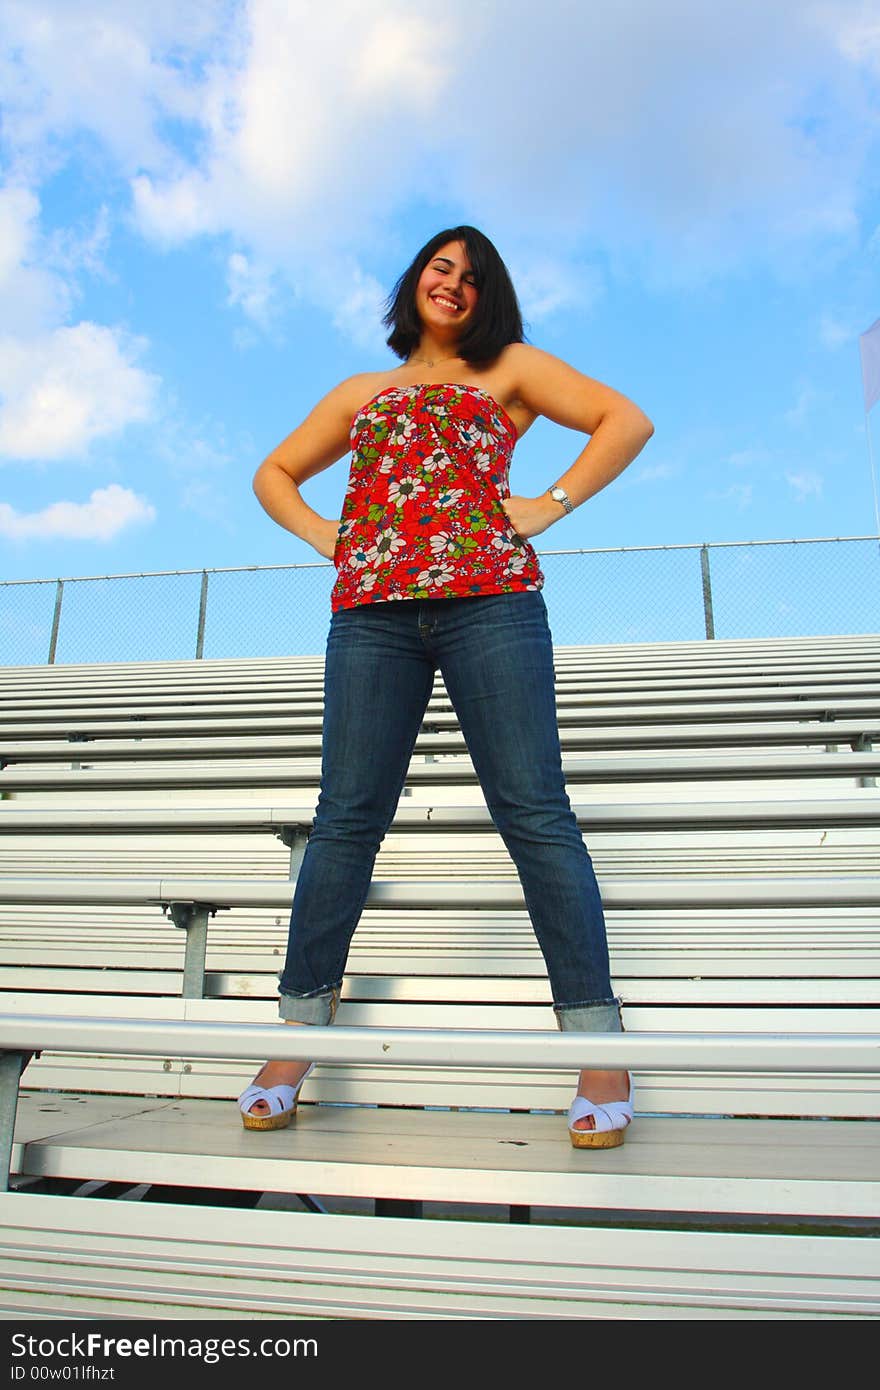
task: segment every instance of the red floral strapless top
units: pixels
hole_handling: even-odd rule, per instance
[[[500,501],[509,494],[508,474],[518,432],[508,414],[489,394],[473,386],[447,383],[386,387],[357,413],[351,428],[352,455],[350,474],[334,556],[338,574],[331,596],[332,611],[369,602],[397,599],[458,597],[542,588],[543,577],[534,548],[514,532]]]

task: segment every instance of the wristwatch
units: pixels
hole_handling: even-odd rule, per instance
[[[566,513],[571,513],[574,509],[572,504],[566,492],[562,487],[555,485],[548,489],[549,494],[558,502],[562,505]]]

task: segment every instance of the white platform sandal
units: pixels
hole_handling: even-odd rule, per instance
[[[568,1115],[569,1134],[573,1148],[607,1148],[619,1146],[624,1142],[626,1129],[633,1119],[633,1083],[630,1075],[628,1096],[626,1101],[609,1101],[599,1104],[581,1096],[576,1096],[571,1104]],[[574,1123],[589,1116],[594,1116],[594,1128],[590,1130],[573,1129]]]
[[[248,1086],[238,1099],[238,1103],[245,1129],[260,1130],[273,1130],[287,1127],[296,1113],[299,1091],[316,1064],[311,1063],[295,1087],[282,1084],[267,1088],[254,1083]],[[269,1114],[252,1114],[249,1109],[259,1100],[265,1101],[269,1108]]]

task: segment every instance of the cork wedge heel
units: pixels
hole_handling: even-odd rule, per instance
[[[300,1089],[316,1064],[311,1063],[295,1087],[283,1084],[265,1088],[254,1083],[248,1086],[238,1099],[238,1103],[244,1128],[254,1130],[274,1130],[286,1127],[295,1116]],[[250,1113],[250,1108],[259,1100],[265,1101],[269,1108],[269,1114],[255,1115]]]
[[[581,1096],[576,1096],[571,1104],[568,1115],[569,1134],[572,1146],[576,1148],[611,1148],[623,1144],[626,1130],[633,1118],[633,1083],[630,1075],[628,1098],[624,1101],[609,1101],[599,1104]],[[593,1115],[595,1128],[591,1130],[579,1130],[572,1127],[575,1122]]]

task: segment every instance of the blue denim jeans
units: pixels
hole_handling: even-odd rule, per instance
[[[529,915],[547,966],[557,1022],[564,1031],[620,1031],[622,1024],[611,986],[603,910],[594,870],[566,793],[557,726],[552,645],[545,604],[539,590],[447,599],[382,601],[339,610],[332,617],[326,652],[322,771],[319,801],[299,873],[292,908],[286,963],[280,981],[282,1019],[324,1025],[334,1017],[351,940],[364,906],[379,846],[393,818],[439,667],[491,815],[518,871]]]

